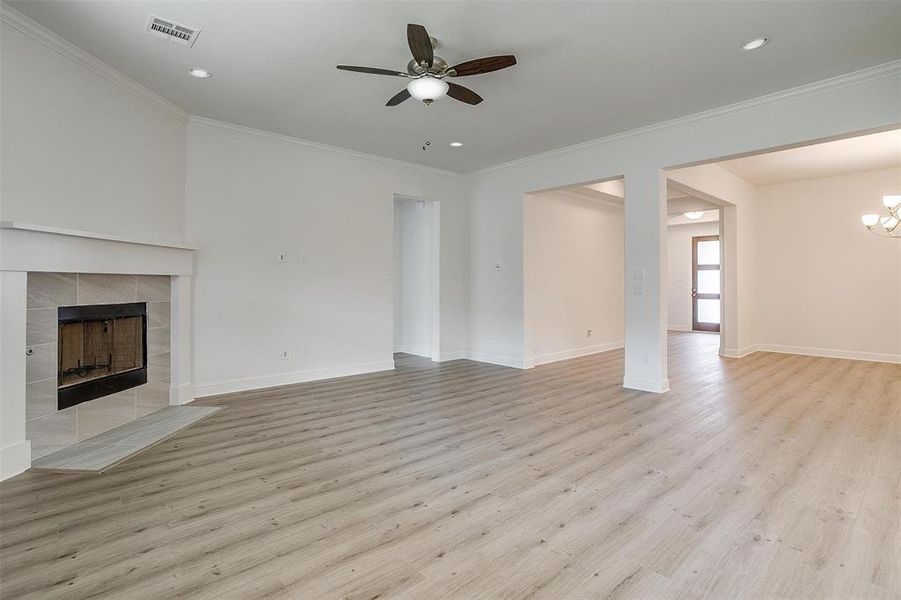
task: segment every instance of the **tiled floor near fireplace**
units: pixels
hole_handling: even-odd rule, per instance
[[[33,462],[32,469],[38,469],[60,471],[101,472],[166,439],[193,424],[219,411],[222,407],[186,406],[171,406],[117,427],[101,434],[42,457]]]

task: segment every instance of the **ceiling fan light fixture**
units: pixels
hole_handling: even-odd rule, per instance
[[[691,220],[698,220],[704,216],[704,211],[689,211],[682,214],[688,219]]]
[[[421,101],[433,101],[446,95],[449,87],[447,82],[428,75],[415,79],[411,80],[407,86],[407,89],[412,97]]]

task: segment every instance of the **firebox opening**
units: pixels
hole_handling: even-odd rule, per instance
[[[146,303],[118,304],[63,307],[58,308],[58,408],[61,409],[147,383],[146,341],[147,313]]]

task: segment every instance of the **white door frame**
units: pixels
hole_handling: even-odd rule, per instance
[[[430,358],[434,361],[438,361],[440,356],[440,206],[440,201],[400,194],[394,194],[392,206],[392,219],[394,214],[393,207],[398,202],[425,202],[431,212],[431,229],[430,233],[431,249],[431,257],[430,282],[432,290],[431,297],[431,329]],[[397,223],[393,223],[392,238],[392,244],[394,244]],[[392,309],[392,340],[394,333],[394,313]],[[394,285],[392,284],[392,307],[395,303],[394,292]],[[398,275],[393,273],[392,278],[392,283]],[[392,352],[394,347],[394,342],[392,341]]]

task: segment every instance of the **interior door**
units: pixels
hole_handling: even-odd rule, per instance
[[[693,330],[720,332],[720,304],[721,300],[720,291],[720,245],[719,236],[698,236],[692,238],[692,318]]]

